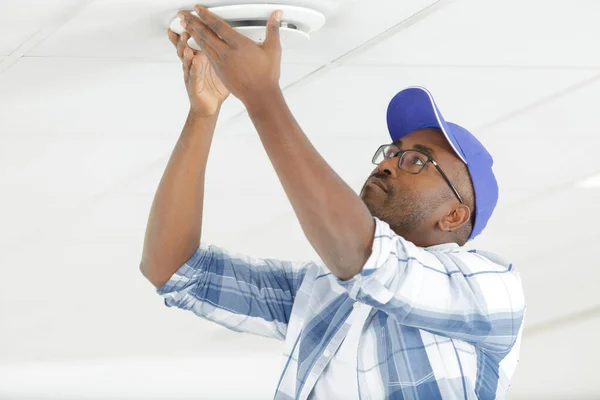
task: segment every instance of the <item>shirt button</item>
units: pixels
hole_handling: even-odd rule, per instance
[[[331,352],[329,350],[325,350],[324,352],[324,356],[326,357],[330,357],[331,356]]]
[[[353,307],[354,309],[358,309],[360,307],[360,303],[359,302],[355,302],[354,304],[353,302]]]

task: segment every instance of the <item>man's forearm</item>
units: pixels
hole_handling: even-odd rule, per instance
[[[154,198],[148,221],[140,269],[148,280],[157,288],[162,287],[181,265],[191,257],[199,245],[201,235],[205,174],[209,151],[218,115],[210,117],[200,117],[190,112],[180,137],[173,151]]]
[[[346,280],[358,273],[370,255],[374,229],[374,222],[369,211],[363,202],[326,162],[312,145],[291,113],[280,90],[275,90],[258,97],[251,103],[246,104],[249,114],[308,240],[327,266],[338,278]]]

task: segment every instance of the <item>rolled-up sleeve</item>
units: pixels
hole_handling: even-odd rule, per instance
[[[437,334],[466,341],[489,351],[501,353],[510,351],[516,340],[524,318],[525,303],[521,281],[516,269],[509,263],[490,253],[467,250],[458,246],[419,248],[393,232],[387,223],[376,219],[376,228],[371,255],[360,273],[346,281],[338,280],[339,284],[345,288],[351,298],[380,310],[393,317],[401,324],[425,330]]]
[[[284,340],[295,296],[302,282],[303,278],[310,263],[297,263],[272,259],[259,259],[233,253],[218,247],[202,243],[196,252],[170,279],[157,293],[163,297],[167,306],[191,311],[198,316],[210,320],[235,331],[251,333]]]

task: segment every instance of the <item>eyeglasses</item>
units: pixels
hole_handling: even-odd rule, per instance
[[[463,200],[456,189],[445,174],[441,169],[435,160],[422,152],[417,150],[401,150],[396,145],[390,144],[379,146],[372,159],[372,161],[376,166],[386,159],[393,158],[400,154],[398,165],[399,168],[404,171],[413,174],[419,174],[424,169],[428,162],[431,162],[439,172],[448,184],[460,202],[464,204]]]

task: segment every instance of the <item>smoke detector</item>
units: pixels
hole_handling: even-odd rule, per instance
[[[326,21],[325,15],[317,10],[308,7],[284,4],[234,4],[211,7],[207,7],[210,11],[224,20],[238,32],[258,43],[263,42],[265,38],[267,21],[274,11],[282,10],[282,18],[280,32],[282,46],[288,48],[304,44],[309,41],[311,33],[322,28]],[[173,31],[181,35],[184,31],[175,12],[170,19],[169,27]],[[192,49],[201,50],[194,39],[190,38],[187,43]],[[196,12],[192,10],[192,14],[197,16]]]

